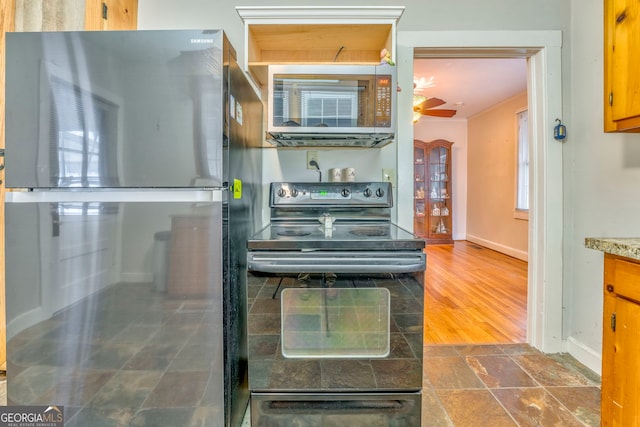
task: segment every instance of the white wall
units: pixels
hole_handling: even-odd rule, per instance
[[[516,112],[527,108],[528,99],[526,91],[501,102],[469,118],[468,123],[469,140],[468,159],[468,193],[467,240],[474,242],[523,260],[528,261],[528,244],[529,224],[527,219],[514,218],[517,175],[517,135]]]
[[[452,149],[452,204],[453,218],[452,231],[454,240],[465,240],[466,236],[467,198],[467,120],[463,119],[445,119],[426,117],[422,117],[414,126],[414,138],[427,142],[437,139],[443,139],[454,142]]]
[[[444,2],[437,0],[408,0],[403,2],[405,10],[398,24],[398,31],[432,30],[522,30],[561,29],[569,24],[569,0],[529,0],[517,2],[510,0],[487,0],[480,2],[473,0],[460,0],[456,2]],[[223,28],[237,51],[240,64],[244,56],[244,25],[236,11],[235,6],[265,6],[264,2],[259,0],[245,1],[213,2],[209,0],[185,0],[181,2],[170,0],[138,0],[138,29],[198,28]],[[400,146],[407,148],[413,146],[412,138],[399,136],[393,146],[384,148],[378,162],[369,164],[368,170],[373,171],[371,176],[379,179],[382,168],[402,169],[407,166],[397,163],[397,152]],[[411,211],[412,193],[410,188],[399,179],[400,188],[394,188],[397,202],[392,215],[403,228],[412,229]],[[265,183],[286,179],[291,172],[289,166],[281,171],[273,166],[279,163],[278,154],[266,149],[263,176]],[[322,166],[341,163],[345,153],[335,150],[324,153]],[[349,6],[399,6],[395,0],[378,0],[375,5],[369,0],[352,0]],[[308,3],[299,0],[273,0],[267,6],[300,5]],[[323,0],[315,5],[330,6],[344,6],[344,0]],[[304,168],[304,161],[297,160],[293,165],[301,164]],[[462,231],[464,227],[458,224],[458,230]],[[465,238],[455,231],[456,237]],[[297,170],[293,175],[305,173]],[[263,191],[268,194],[267,183]],[[406,90],[398,96],[411,92]],[[268,218],[268,211],[263,218]],[[403,197],[402,192],[409,194]]]
[[[567,308],[564,328],[570,350],[574,353],[583,352],[598,358],[601,350],[601,320],[603,257],[601,252],[584,248],[584,237],[640,237],[640,222],[638,218],[640,205],[640,134],[604,134],[603,129],[603,35],[601,30],[603,18],[603,2],[594,0],[586,1],[572,0],[574,14],[571,35],[572,43],[570,76],[565,76],[565,83],[571,86],[570,109],[566,117],[568,136],[564,148],[565,222],[567,226],[564,231],[565,249],[564,294]]]
[[[406,9],[398,25],[398,31],[505,30],[559,30],[563,31],[562,66],[564,120],[569,134],[563,145],[563,182],[548,182],[549,186],[562,185],[564,197],[563,285],[565,314],[563,328],[568,350],[581,361],[597,363],[601,349],[602,253],[584,248],[584,238],[588,236],[640,236],[640,221],[636,220],[640,206],[640,135],[605,135],[602,130],[602,86],[603,72],[602,37],[603,5],[601,0],[483,0],[459,0],[453,3],[436,0],[409,0],[404,2]],[[242,58],[243,25],[234,8],[238,4],[264,5],[263,1],[213,2],[209,0],[139,0],[139,29],[208,27],[225,29]],[[270,5],[300,5],[301,1],[271,1]],[[351,0],[350,5],[371,5],[371,0]],[[344,1],[324,0],[322,5],[342,5]],[[374,2],[380,5],[398,5],[394,0]],[[403,62],[398,67],[408,67]]]

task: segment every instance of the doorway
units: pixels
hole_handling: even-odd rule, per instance
[[[516,184],[518,180],[517,155],[517,111],[527,108],[527,58],[414,58],[414,95],[420,111],[414,117],[414,138],[418,141],[448,140],[454,142],[446,157],[452,157],[449,175],[445,175],[447,187],[454,189],[446,199],[434,198],[432,193],[419,191],[423,186],[431,188],[442,178],[425,174],[423,181],[418,178],[422,165],[414,159],[416,174],[416,211],[414,215],[414,232],[426,238],[439,231],[432,226],[444,222],[456,241],[426,240],[431,243],[453,243],[449,245],[429,245],[426,250],[429,261],[425,279],[425,306],[429,308],[425,313],[425,339],[431,343],[453,344],[526,342],[527,306],[528,216],[516,210]],[[443,218],[439,205],[451,206]],[[420,155],[420,142],[414,151]],[[428,169],[434,167],[430,158]],[[426,208],[418,212],[423,203]],[[525,137],[528,126],[524,126]]]
[[[514,217],[516,179],[516,110],[527,109],[527,58],[414,58],[414,96],[419,110],[414,117],[414,139],[422,141],[447,140],[452,142],[451,154],[452,172],[455,178],[449,183],[451,190],[453,240],[468,240],[520,259],[527,260],[527,221]],[[435,105],[424,110],[423,105]],[[419,164],[416,168],[416,175],[420,169]]]
[[[551,131],[555,119],[562,118],[561,79],[561,31],[490,31],[444,32],[418,31],[413,32],[399,32],[398,37],[398,80],[401,87],[411,87],[413,82],[413,62],[415,57],[425,56],[436,57],[526,57],[528,64],[529,117],[531,124],[531,193],[529,245],[527,342],[544,352],[558,352],[562,350],[562,185],[550,186],[550,182],[562,183],[562,146],[553,140]],[[413,125],[410,116],[412,109],[412,91],[404,91],[398,95],[399,117],[397,137],[398,141],[413,141]],[[398,206],[411,206],[413,196],[411,172],[398,167]],[[398,144],[397,165],[411,164],[413,153],[412,144]],[[404,209],[398,212],[398,224],[411,228],[412,210]]]

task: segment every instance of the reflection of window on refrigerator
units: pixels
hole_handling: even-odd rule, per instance
[[[327,92],[310,91],[302,93],[302,103],[304,122],[302,126],[354,127],[357,126],[357,96],[353,93]]]
[[[53,184],[66,187],[83,187],[112,186],[117,184],[117,177],[115,157],[115,148],[117,144],[118,106],[103,98],[83,90],[72,84],[63,80],[55,78],[51,82],[51,111],[50,122],[51,126],[50,157]]]

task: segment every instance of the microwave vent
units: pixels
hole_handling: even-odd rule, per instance
[[[279,147],[286,147],[290,148],[301,147],[336,147],[359,148],[380,148],[392,142],[394,138],[394,133],[345,133],[341,134],[337,133],[299,133],[289,132],[285,133],[267,132],[266,137],[267,141]]]

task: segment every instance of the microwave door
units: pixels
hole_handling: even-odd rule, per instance
[[[388,66],[346,66],[342,65],[326,66],[283,65],[269,67],[269,102],[268,134],[278,145],[285,146],[307,145],[305,146],[382,146],[393,140],[395,133],[395,111],[396,85],[395,68]]]

